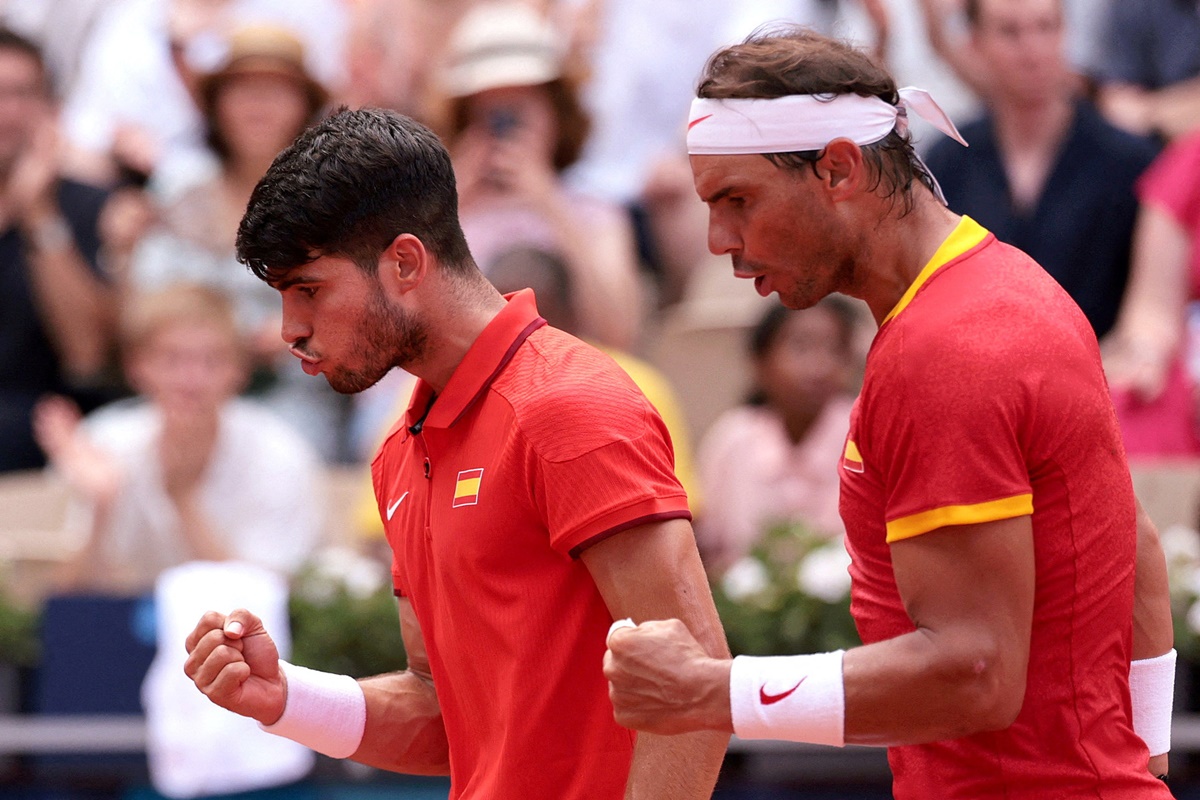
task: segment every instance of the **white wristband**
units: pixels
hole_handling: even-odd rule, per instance
[[[287,697],[283,714],[273,725],[259,725],[264,731],[293,740],[327,756],[345,758],[353,754],[359,747],[365,730],[366,714],[365,696],[358,682],[353,677],[322,672],[291,664],[281,660],[279,664],[285,675],[287,684]]]
[[[734,732],[744,739],[777,739],[840,746],[844,745],[844,692],[842,670],[843,650],[813,655],[758,657],[740,656],[734,659],[730,676],[731,707]]]
[[[1147,745],[1151,756],[1162,755],[1170,750],[1174,682],[1177,651],[1173,649],[1158,657],[1131,661],[1129,679],[1134,729]]]

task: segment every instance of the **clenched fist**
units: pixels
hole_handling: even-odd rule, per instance
[[[212,611],[205,613],[184,643],[189,654],[183,670],[202,693],[219,706],[267,725],[275,723],[283,713],[286,699],[286,681],[279,664],[279,655],[275,644],[258,617],[243,609],[238,609],[226,616]]]
[[[616,721],[623,726],[652,733],[670,735],[702,730],[732,731],[729,682],[731,663],[728,659],[716,659],[708,655],[682,622],[674,620],[644,622],[635,627],[617,628],[609,637],[603,666]]]

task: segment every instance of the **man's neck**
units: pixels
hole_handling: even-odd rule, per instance
[[[876,233],[868,238],[856,262],[856,287],[846,293],[865,300],[879,326],[895,307],[943,242],[954,230],[961,218],[946,207],[923,186],[914,186],[914,208],[902,217],[898,208],[888,213],[875,227]]]
[[[491,322],[507,304],[504,298],[485,280],[461,279],[442,275],[441,279],[450,284],[465,283],[452,290],[440,293],[441,302],[431,304],[431,312],[427,319],[427,333],[426,349],[420,361],[403,367],[408,371],[425,381],[439,394],[443,392],[448,382],[471,347]]]

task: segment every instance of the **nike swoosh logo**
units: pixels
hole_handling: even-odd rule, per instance
[[[387,520],[389,520],[393,517],[394,513],[400,504],[402,503],[409,493],[406,491],[402,496],[387,508],[386,515]]]
[[[771,705],[780,702],[795,692],[808,676],[804,676],[790,689],[778,694],[768,694],[765,690],[765,686],[760,688],[760,703],[763,705]]]
[[[688,123],[687,130],[691,131],[690,130],[698,124],[703,121],[713,116],[712,113],[704,116],[697,118]]]

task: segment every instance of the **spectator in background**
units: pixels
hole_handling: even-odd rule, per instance
[[[308,46],[309,69],[327,85],[340,81],[347,10],[338,0],[116,0],[102,12],[82,52],[79,78],[63,107],[70,173],[100,182],[148,179],[172,188],[186,185],[209,168],[205,144],[205,122],[197,101],[197,78],[212,71],[225,56],[225,44],[232,29],[250,24],[284,25]]]
[[[200,286],[178,285],[131,299],[123,317],[122,344],[129,382],[139,393],[143,402],[122,402],[99,410],[85,419],[62,397],[47,398],[37,406],[36,435],[50,460],[79,496],[84,530],[83,545],[66,566],[62,587],[120,594],[148,594],[161,571],[189,561],[241,560],[286,573],[296,568],[309,553],[319,533],[318,460],[302,438],[278,417],[235,396],[247,377],[243,347],[229,303],[221,294]]]
[[[320,532],[319,461],[301,437],[278,417],[234,396],[247,377],[245,353],[228,298],[208,287],[180,284],[131,298],[125,310],[121,334],[129,383],[141,394],[139,400],[114,404],[84,418],[63,398],[44,398],[36,412],[36,432],[51,461],[78,496],[69,520],[82,528],[82,545],[64,565],[61,590],[122,597],[154,594],[158,649],[140,692],[147,725],[147,758],[152,785],[167,797],[198,797],[277,785],[298,779],[312,767],[312,755],[302,747],[275,738],[227,714],[219,714],[184,691],[183,653],[175,636],[184,618],[194,618],[196,606],[256,604],[269,609],[286,632],[287,578],[313,550]]]
[[[434,102],[434,78],[450,33],[463,15],[478,0],[444,0],[434,3],[423,0],[357,0],[352,4],[347,39],[347,79],[336,101],[352,108],[381,107],[399,111],[418,119],[430,119],[430,104]]]
[[[474,256],[485,276],[500,253],[517,245],[531,245],[560,253],[570,272],[581,334],[602,344],[627,350],[636,343],[643,305],[632,227],[622,208],[567,190],[559,174],[578,157],[589,127],[571,80],[564,72],[560,36],[531,6],[516,2],[486,2],[471,10],[454,31],[442,80],[450,101],[448,122],[459,192],[461,223]]]
[[[1098,62],[1099,106],[1113,123],[1132,132],[1144,135],[1155,134],[1169,140],[1200,126],[1200,6],[1193,0],[1113,0],[1109,5],[1106,45]]]
[[[1141,205],[1135,237],[1130,285],[1115,329],[1105,344],[1105,366],[1130,461],[1167,457],[1200,457],[1199,407],[1194,375],[1186,366],[1195,359],[1194,342],[1188,342],[1188,303],[1200,298],[1200,129],[1170,145],[1137,184]]]
[[[399,111],[420,120],[435,120],[440,102],[438,87],[438,69],[444,61],[446,46],[455,27],[472,8],[487,0],[353,0],[350,5],[347,45],[346,80],[335,102],[352,107],[380,107]],[[598,14],[612,0],[522,0],[523,4],[551,19],[562,34],[560,38],[568,62],[578,59],[584,73],[590,68]]]
[[[238,222],[254,187],[278,153],[319,116],[326,102],[326,90],[306,71],[303,44],[285,28],[253,24],[233,31],[225,62],[197,83],[208,132],[208,144],[221,163],[218,174],[173,197],[155,197],[157,222],[141,237],[137,221],[131,222],[132,231],[109,227],[108,249],[133,290],[157,289],[183,280],[216,287],[231,298],[256,371],[252,391],[283,416],[294,421],[327,461],[340,456],[340,423],[344,400],[326,386],[306,379],[288,354],[280,335],[281,308],[277,293],[256,278],[236,260],[234,244]]]
[[[699,448],[698,465],[706,505],[695,526],[698,545],[710,575],[719,575],[746,554],[773,524],[800,522],[815,532],[835,539],[845,532],[839,514],[839,460],[842,454],[861,366],[856,364],[854,341],[860,317],[849,300],[832,295],[806,311],[795,312],[776,304],[768,310],[750,334],[749,349],[753,364],[754,387],[745,405],[724,412],[708,430]]]
[[[965,4],[970,34],[967,53],[951,56],[951,64],[966,60],[974,63],[989,113],[961,129],[969,149],[942,139],[926,158],[951,207],[976,219],[1002,240],[1027,252],[1061,284],[1083,310],[1099,338],[1111,329],[1126,285],[1136,204],[1133,184],[1155,155],[1154,143],[1116,129],[1075,92],[1076,81],[1065,60],[1062,0],[971,0]]]
[[[47,72],[59,96],[66,96],[71,92],[79,75],[82,51],[98,19],[112,0],[56,0],[52,2],[8,2],[0,6],[0,17],[5,25],[30,39],[39,45]]]
[[[0,29],[0,471],[34,468],[44,463],[29,426],[36,399],[45,392],[65,392],[91,382],[102,370],[108,357],[115,311],[114,293],[99,269],[97,222],[106,195],[101,190],[61,178],[58,171],[58,135],[47,78],[38,49],[32,42],[10,31]]]

